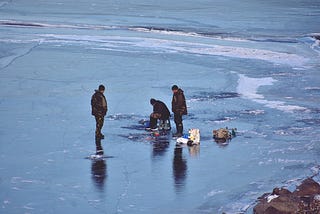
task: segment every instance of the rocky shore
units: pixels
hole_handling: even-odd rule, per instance
[[[315,181],[311,178],[307,178],[298,186],[297,186],[296,190],[292,192],[287,189],[283,188],[275,188],[272,193],[266,193],[258,199],[258,204],[254,207],[253,212],[255,214],[320,214],[320,185]]]

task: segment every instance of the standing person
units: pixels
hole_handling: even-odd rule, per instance
[[[95,133],[96,141],[97,153],[102,150],[102,154],[103,152],[101,145],[101,139],[104,139],[104,135],[101,132],[101,130],[104,124],[104,117],[106,114],[108,109],[107,106],[107,101],[104,95],[105,87],[104,85],[99,85],[99,86],[98,90],[95,90],[95,92],[92,96],[91,100],[92,114],[95,118],[96,122],[96,129]]]
[[[178,87],[177,85],[173,85],[172,88],[173,95],[172,100],[172,111],[174,114],[174,121],[176,125],[176,131],[177,131],[174,135],[174,137],[181,137],[183,134],[183,128],[182,117],[183,115],[187,115],[187,108],[184,94],[183,90]]]
[[[153,106],[153,111],[150,116],[150,123],[149,128],[152,130],[157,128],[157,125],[158,119],[164,123],[165,121],[169,120],[170,116],[170,112],[166,105],[162,101],[151,98],[150,100],[150,104]]]

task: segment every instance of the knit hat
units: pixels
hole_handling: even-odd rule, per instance
[[[150,99],[150,104],[152,105],[157,101],[153,98]]]
[[[105,90],[105,86],[103,85],[99,85],[98,91],[99,90],[100,91],[104,91]]]
[[[178,90],[179,89],[177,85],[173,85],[172,88],[172,90]]]

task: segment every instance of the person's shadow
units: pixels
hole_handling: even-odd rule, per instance
[[[156,142],[157,141],[153,142],[153,150],[152,155],[153,159],[158,159],[156,158],[160,157],[164,156],[169,147],[169,141],[164,141]]]
[[[107,168],[106,161],[102,159],[98,159],[96,160],[92,160],[92,164],[91,169],[92,179],[94,184],[98,190],[103,191],[104,191],[105,182],[107,175]]]
[[[187,162],[185,158],[183,156],[183,148],[179,147],[176,147],[174,150],[173,168],[174,182],[176,193],[180,193],[184,188],[185,186],[185,181],[187,173]]]

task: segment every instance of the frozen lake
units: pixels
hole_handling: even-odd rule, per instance
[[[320,24],[320,1],[300,0],[282,2],[249,0],[240,2],[231,0],[223,1],[161,1],[143,0],[138,2],[117,0],[107,1],[98,0],[88,1],[30,1],[0,0],[0,147],[0,213],[193,213],[251,213],[257,198],[277,186],[292,189],[304,178],[315,175],[315,180],[319,181],[320,144],[320,74]],[[190,128],[199,128],[201,133],[201,145],[193,147],[177,146],[171,135],[157,143],[138,123],[140,119],[147,119],[152,110],[149,100],[153,98],[163,101],[170,107],[172,95],[171,87],[175,83],[185,91],[189,115],[184,118],[185,133]],[[94,132],[95,121],[91,114],[90,98],[99,84],[105,84],[109,110],[103,129],[105,136],[102,145],[108,158],[95,161],[86,158],[95,152]],[[217,144],[212,137],[212,131],[221,127],[238,128],[237,136],[227,144]]]

